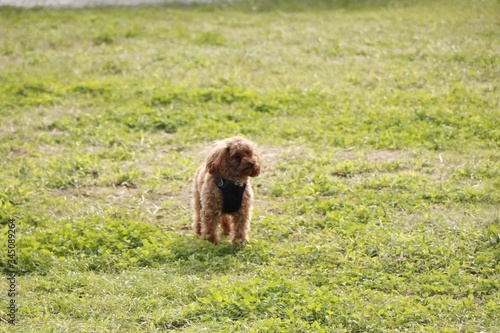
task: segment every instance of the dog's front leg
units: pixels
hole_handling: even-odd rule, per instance
[[[232,234],[231,242],[236,245],[242,245],[249,240],[248,234],[250,227],[251,211],[241,211],[234,215],[233,219],[233,223]]]
[[[221,214],[213,211],[214,210],[202,210],[202,214],[201,233],[203,237],[213,243],[218,243],[220,240],[217,231],[218,226],[221,218]]]

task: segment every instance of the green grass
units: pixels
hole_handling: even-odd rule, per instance
[[[496,0],[472,1],[338,1],[247,2],[234,5],[122,7],[53,10],[0,8],[0,221],[2,228],[0,262],[0,318],[7,319],[8,219],[15,218],[17,225],[17,326],[0,323],[0,331],[44,332],[496,332],[500,326],[500,118],[499,100],[500,54],[499,6]],[[250,245],[239,250],[226,243],[215,245],[196,239],[191,233],[190,179],[213,140],[241,134],[259,143],[264,171],[254,182],[256,193]]]

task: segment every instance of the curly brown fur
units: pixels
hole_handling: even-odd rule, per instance
[[[248,241],[248,233],[250,226],[253,191],[248,177],[257,177],[260,173],[260,160],[256,154],[254,144],[241,137],[231,137],[218,142],[195,173],[193,185],[193,206],[194,210],[193,227],[195,234],[207,239],[213,243],[218,243],[220,239],[217,230],[218,226],[221,225],[223,233],[231,236],[231,242],[237,244]],[[223,196],[221,190],[216,183],[218,177],[234,182],[238,186],[245,186],[241,207],[235,213],[223,213]]]

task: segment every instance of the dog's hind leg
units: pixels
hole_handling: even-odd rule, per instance
[[[199,197],[199,194],[197,190],[195,190],[193,199],[192,203],[194,211],[193,216],[193,220],[192,227],[194,231],[195,235],[201,235],[201,218],[200,213],[201,209],[201,205]]]
[[[229,235],[231,232],[231,217],[227,215],[223,215],[221,220],[221,224],[222,230],[225,235]]]

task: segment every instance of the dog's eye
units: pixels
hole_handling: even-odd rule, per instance
[[[238,161],[242,161],[240,160],[244,157],[240,154],[236,154],[232,157],[236,160]]]

